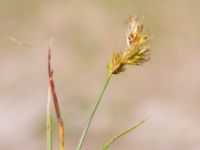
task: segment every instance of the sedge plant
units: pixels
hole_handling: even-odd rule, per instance
[[[89,117],[86,123],[81,136],[77,147],[76,150],[80,150],[85,139],[87,133],[90,126],[95,113],[101,101],[103,95],[109,83],[112,76],[116,74],[120,74],[121,72],[125,71],[125,66],[128,65],[141,65],[145,62],[149,61],[150,57],[150,50],[148,46],[149,36],[148,32],[143,30],[143,24],[139,19],[138,17],[129,16],[127,24],[128,26],[126,32],[126,40],[127,44],[126,48],[122,51],[115,51],[112,55],[107,67],[108,71],[107,78],[105,82],[104,86],[95,104],[91,110],[89,116]],[[137,127],[142,124],[140,124],[135,127]],[[109,145],[113,142],[109,142],[111,143],[107,145]],[[114,141],[116,140],[111,140]],[[109,146],[104,146],[107,147]]]
[[[81,150],[83,144],[94,116],[97,109],[100,103],[108,85],[113,75],[117,75],[125,71],[127,65],[141,65],[146,62],[150,60],[150,50],[148,45],[149,39],[149,34],[145,29],[144,31],[143,23],[138,17],[134,16],[129,16],[127,23],[126,38],[126,47],[122,50],[114,51],[108,63],[107,68],[107,77],[105,81],[104,85],[98,97],[89,114],[88,120],[86,122],[76,148],[76,150]],[[51,59],[52,41],[50,44],[48,51],[48,77],[49,85],[48,89],[47,110],[46,122],[47,144],[47,150],[52,150],[53,141],[52,140],[53,135],[52,134],[52,112],[51,103],[53,102],[56,115],[57,119],[59,146],[59,150],[65,150],[64,143],[64,126],[59,104],[55,88],[55,84],[53,78],[53,71],[51,63]],[[146,118],[124,131],[116,135],[105,143],[102,147],[102,150],[106,150],[117,140],[131,131],[135,129],[144,123],[148,118]],[[44,54],[40,49],[34,48],[29,44],[23,42],[12,37],[11,40],[12,40],[20,45],[30,48],[40,53]]]

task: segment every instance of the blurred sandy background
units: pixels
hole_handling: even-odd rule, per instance
[[[54,38],[53,60],[54,74],[55,81],[65,125],[66,149],[74,149],[77,143],[90,109],[103,85],[107,73],[106,66],[113,50],[125,47],[125,21],[128,15],[137,15],[144,18],[145,25],[154,37],[150,44],[152,51],[151,61],[140,67],[128,67],[126,72],[113,77],[101,103],[83,147],[84,150],[98,150],[106,140],[144,118],[150,115],[151,119],[144,125],[115,143],[110,149],[115,150],[200,150],[200,144],[200,41],[200,0],[194,0],[123,0],[119,1],[109,0],[96,1],[88,0],[49,1],[41,0],[0,0],[0,122],[0,150],[44,150],[46,142],[45,120],[47,92],[47,61],[36,53],[9,40],[9,36],[14,36],[40,49],[47,50],[50,38]],[[55,141],[57,136],[55,133]]]

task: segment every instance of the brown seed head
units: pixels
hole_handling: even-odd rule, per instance
[[[148,46],[149,36],[148,32],[143,30],[143,23],[137,18],[139,17],[134,17],[130,16],[128,19],[128,27],[126,32],[126,36],[127,46],[123,51],[120,51],[114,52],[108,64],[108,73],[109,75],[114,74],[119,74],[119,73],[124,71],[125,69],[125,65],[140,65],[149,60],[150,58],[150,50]]]

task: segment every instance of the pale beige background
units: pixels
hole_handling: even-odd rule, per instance
[[[106,64],[114,49],[122,49],[125,45],[125,20],[129,14],[137,15],[144,19],[145,26],[149,29],[153,37],[151,44],[152,54],[150,62],[141,67],[128,67],[126,72],[113,77],[98,110],[84,145],[83,150],[98,150],[105,141],[117,133],[125,129],[145,117],[150,115],[151,119],[145,124],[113,145],[110,150],[200,150],[200,144],[200,54],[200,0],[194,0],[115,0],[103,0],[99,1],[85,0],[51,1],[43,0],[0,0],[0,108],[0,150],[45,150],[45,119],[47,91],[47,75],[46,58],[42,58],[36,53],[18,45],[9,40],[9,36],[14,36],[40,49],[47,50],[50,38],[54,38],[53,61],[54,75],[64,120],[67,149],[75,149],[78,140],[89,111],[103,85],[107,73]]]

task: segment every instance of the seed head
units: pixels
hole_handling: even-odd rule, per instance
[[[122,51],[116,51],[113,53],[111,58],[108,64],[108,73],[109,75],[114,74],[119,74],[119,73],[124,71],[126,65],[142,65],[142,64],[150,59],[150,50],[148,46],[149,36],[148,32],[143,30],[143,23],[137,18],[139,17],[134,17],[130,16],[128,19],[128,24],[127,22],[128,27],[126,31],[126,38],[127,44],[126,48]]]

